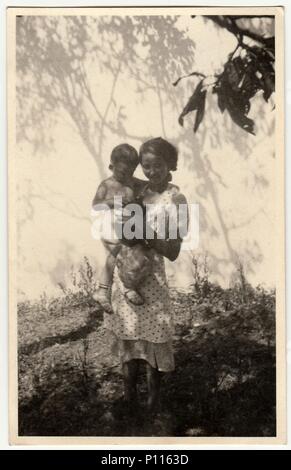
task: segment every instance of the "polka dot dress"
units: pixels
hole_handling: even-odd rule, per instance
[[[135,358],[145,359],[154,367],[162,371],[170,371],[174,369],[174,361],[172,343],[172,336],[174,331],[173,318],[163,256],[154,253],[151,273],[149,273],[139,290],[144,299],[144,304],[139,306],[134,305],[127,300],[124,294],[125,289],[118,275],[117,267],[115,268],[112,289],[112,306],[114,314],[104,314],[104,326],[111,332],[112,352],[119,355],[122,362]],[[170,184],[166,191],[158,196],[158,203],[168,204],[171,200],[174,186]]]
[[[119,338],[130,340],[142,339],[156,343],[162,343],[171,339],[173,331],[173,325],[168,288],[165,272],[164,261],[162,256],[155,254],[153,257],[152,271],[146,278],[143,285],[139,289],[144,299],[144,304],[137,306],[128,301],[124,294],[125,289],[118,275],[117,269],[115,269],[112,290],[112,306],[114,313],[113,315],[105,314],[105,326],[116,334]]]

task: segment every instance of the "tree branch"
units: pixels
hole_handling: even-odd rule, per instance
[[[270,18],[274,19],[274,15],[240,15],[242,16],[236,15],[228,15],[230,19],[231,18],[235,20],[244,19],[262,18]]]
[[[202,73],[198,72],[193,72],[191,73],[180,77],[171,85],[176,86],[182,79],[187,78],[191,76],[198,76],[204,78],[206,78],[206,75]]]
[[[246,36],[253,40],[262,44],[263,45],[267,45],[268,40],[258,34],[246,29],[241,28],[236,24],[235,19],[239,19],[237,17],[212,15],[206,15],[205,14],[206,18],[213,20],[212,21],[216,24],[223,28],[227,29],[230,33],[234,34],[237,38],[241,38],[244,36]]]

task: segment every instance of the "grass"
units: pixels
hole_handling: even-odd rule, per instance
[[[36,302],[20,302],[18,310],[19,406],[19,434],[25,436],[143,436],[154,435],[177,436],[274,436],[276,432],[275,385],[275,293],[258,286],[254,288],[247,283],[242,268],[238,266],[237,282],[230,289],[224,289],[209,282],[205,263],[193,259],[194,279],[192,288],[187,292],[171,289],[176,329],[174,340],[176,371],[164,376],[163,387],[162,414],[154,421],[149,418],[143,408],[146,396],[145,377],[143,372],[139,378],[140,405],[133,417],[124,412],[120,398],[122,394],[122,377],[119,364],[111,357],[105,331],[102,325],[102,313],[90,300],[95,287],[95,274],[86,258],[77,272],[72,272],[70,286],[59,285],[61,294],[58,298],[50,299],[44,295]]]

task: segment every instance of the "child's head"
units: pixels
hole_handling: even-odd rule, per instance
[[[154,138],[147,141],[141,146],[139,154],[140,162],[144,173],[151,183],[157,185],[162,184],[166,181],[170,181],[172,178],[171,171],[175,171],[177,168],[178,150],[171,143],[160,137]]]
[[[128,144],[120,144],[113,149],[111,155],[109,168],[112,170],[114,176],[118,181],[123,182],[132,176],[139,162],[138,153],[133,147]]]

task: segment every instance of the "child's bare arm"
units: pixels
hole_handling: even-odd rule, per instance
[[[112,197],[108,197],[108,189],[105,183],[103,182],[102,182],[97,189],[96,193],[93,200],[92,205],[93,209],[98,210],[102,210],[106,208],[106,205],[109,209],[114,207],[114,200]]]

